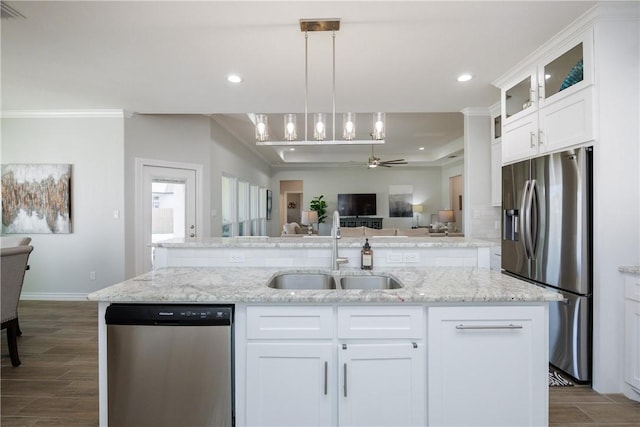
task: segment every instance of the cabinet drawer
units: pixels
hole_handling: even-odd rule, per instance
[[[338,338],[368,338],[372,339],[383,338],[410,338],[419,339],[423,337],[424,324],[423,307],[338,307]]]
[[[640,276],[631,276],[629,275],[625,277],[625,298],[640,302]]]
[[[333,335],[333,307],[301,306],[297,307],[281,306],[271,306],[267,307],[247,307],[247,339],[277,339],[281,338],[294,339],[331,339]]]

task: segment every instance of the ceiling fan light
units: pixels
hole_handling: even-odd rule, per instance
[[[268,130],[268,118],[266,114],[255,114],[255,135],[256,141],[263,142],[267,141],[269,137]]]
[[[326,137],[326,118],[325,113],[315,113],[314,116],[314,139],[317,141],[323,141]]]
[[[373,129],[372,136],[374,140],[381,140],[385,139],[385,113],[379,112],[373,114]]]
[[[350,141],[355,139],[356,133],[356,117],[355,113],[343,113],[343,139]]]
[[[287,141],[293,141],[297,139],[297,124],[296,122],[297,118],[295,114],[284,114],[284,139]]]

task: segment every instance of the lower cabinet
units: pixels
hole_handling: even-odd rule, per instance
[[[499,307],[436,307],[428,309],[428,402],[429,426],[539,426],[548,424],[548,400],[547,369],[548,359],[547,328],[545,308],[540,306]]]
[[[425,424],[425,408],[424,345],[408,342],[394,343],[345,344],[339,351],[339,426],[419,426]]]
[[[440,426],[542,426],[548,424],[548,396],[547,375],[548,353],[547,307],[543,305],[445,306],[283,306],[247,307],[247,323],[244,360],[236,368],[245,374],[236,394],[245,415],[238,425],[255,427],[262,426]]]
[[[624,325],[625,355],[624,373],[625,381],[638,393],[640,393],[640,276],[637,275],[625,274],[625,321]]]
[[[247,419],[247,426],[332,426],[332,411],[335,381],[330,373],[335,372],[334,361],[334,346],[330,343],[300,343],[248,343],[247,348],[247,364],[246,369],[248,381],[246,393]]]

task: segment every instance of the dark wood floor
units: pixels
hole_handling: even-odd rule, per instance
[[[22,366],[15,368],[11,367],[6,341],[6,331],[2,333],[1,354],[1,427],[20,426],[98,426],[97,337],[97,304],[89,302],[21,301],[20,306],[20,323],[24,335],[17,340]],[[550,389],[550,426],[578,427],[640,426],[640,403],[630,401],[622,395],[601,395],[586,387],[555,387]]]

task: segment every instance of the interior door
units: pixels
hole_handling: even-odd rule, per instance
[[[137,275],[149,271],[153,268],[153,243],[173,238],[196,238],[198,231],[196,225],[196,170],[170,167],[144,165],[142,173],[142,223],[142,243],[138,249]]]

